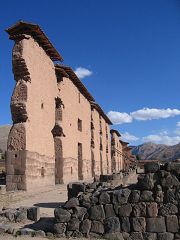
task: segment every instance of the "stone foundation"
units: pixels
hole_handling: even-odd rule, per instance
[[[23,151],[7,151],[6,169],[7,173],[6,178],[6,183],[7,191],[22,190],[32,190],[45,186],[53,186],[55,182],[55,175],[54,171],[55,167],[54,162],[53,164],[54,159],[37,153],[30,152],[26,150],[21,150]]]
[[[108,183],[96,182],[89,184],[74,183],[68,190],[72,191],[68,193],[69,198],[74,193],[74,197],[70,198],[63,206],[55,209],[55,218],[54,231],[59,238],[64,236],[71,237],[101,237],[109,239],[140,240],[152,240],[179,239],[179,233],[180,229],[179,220],[180,211],[179,207],[180,195],[180,164],[168,164],[162,167],[155,163],[146,166],[145,171],[145,175],[140,176],[137,184],[126,187],[110,187]]]

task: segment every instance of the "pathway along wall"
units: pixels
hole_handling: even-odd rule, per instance
[[[95,183],[84,185],[79,183],[79,192],[78,196],[72,198],[62,207],[55,209],[55,218],[54,231],[59,236],[72,236],[76,237],[87,236],[101,237],[102,236],[109,239],[118,239],[139,240],[143,239],[154,240],[167,240],[180,239],[179,219],[180,211],[179,207],[180,197],[180,164],[176,163],[171,163],[161,167],[156,163],[154,164],[145,164],[145,175],[140,177],[137,184],[126,188],[119,187],[115,188],[108,188],[106,183]]]

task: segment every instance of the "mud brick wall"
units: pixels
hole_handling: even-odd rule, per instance
[[[54,139],[51,132],[55,124],[55,98],[57,94],[57,82],[54,64],[41,45],[37,41],[32,33],[26,34],[10,32],[10,37],[14,42],[12,58],[13,70],[14,76],[16,83],[11,100],[11,109],[13,124],[8,137],[6,164],[6,173],[7,171],[6,185],[8,191],[15,190],[33,190],[38,187],[49,186],[55,184],[55,173]]]
[[[61,207],[55,209],[55,218],[54,231],[58,236],[77,237],[87,236],[98,237],[104,237],[108,239],[126,239],[131,240],[138,239],[138,240],[145,239],[150,240],[180,239],[179,219],[180,211],[179,207],[180,197],[180,163],[170,163],[160,167],[157,163],[145,165],[145,174],[140,176],[137,184],[124,188],[120,187],[112,188],[106,183],[95,182],[87,185],[77,184],[75,187],[79,193],[78,196],[70,199]]]

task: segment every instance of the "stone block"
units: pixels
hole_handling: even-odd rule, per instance
[[[131,230],[130,221],[129,222],[129,217],[120,217],[121,230],[124,232],[128,232],[128,234]]]
[[[22,222],[26,220],[27,220],[27,210],[23,209],[19,209],[21,210],[17,210],[15,213],[15,222]]]
[[[20,235],[21,235],[24,236],[22,235],[34,236],[35,232],[35,231],[29,228],[24,228],[20,229]]]
[[[113,193],[113,203],[116,204],[124,204],[128,202],[129,194],[130,196],[131,190],[127,188],[125,189],[115,190]]]
[[[179,180],[173,175],[169,173],[168,175],[161,179],[161,183],[162,187],[166,188],[167,189],[179,186],[180,184]]]
[[[108,193],[106,192],[102,192],[99,197],[99,203],[102,204],[106,204],[110,203],[110,197]]]
[[[103,234],[104,232],[104,226],[102,222],[96,221],[92,221],[91,228],[91,230],[89,231],[99,234]]]
[[[173,233],[177,233],[179,231],[179,227],[178,220],[177,216],[173,215],[169,216],[166,216],[166,223],[167,231]]]
[[[14,222],[16,218],[16,210],[14,209],[8,209],[6,210],[5,210],[4,214],[7,219],[11,222]]]
[[[116,215],[114,211],[113,206],[112,204],[107,204],[104,206],[105,212],[105,217],[107,218],[111,217],[115,217]]]
[[[154,201],[153,194],[153,192],[152,191],[148,191],[146,190],[142,192],[140,199],[140,201],[145,202],[150,202]]]
[[[130,236],[129,238],[130,234],[126,232],[122,232],[122,233],[124,240],[129,240],[130,238]]]
[[[71,209],[76,207],[79,206],[79,200],[75,197],[74,197],[70,199],[64,204],[63,208],[67,209]]]
[[[8,230],[10,227],[11,226],[1,223],[0,224],[0,234],[2,234],[8,232]]]
[[[104,227],[105,233],[113,233],[120,232],[121,228],[120,227],[120,222],[118,217],[111,217],[104,220]]]
[[[140,202],[133,205],[133,211],[132,212],[134,217],[142,217],[146,216],[146,203],[142,202]]]
[[[79,201],[81,206],[86,208],[90,208],[92,203],[91,202],[92,193],[88,193],[84,194],[79,197]]]
[[[148,203],[146,204],[147,210],[147,217],[156,217],[158,214],[158,207],[156,202],[150,202],[152,203]]]
[[[132,232],[131,231],[129,240],[143,240],[143,236],[142,233],[138,232]]]
[[[91,226],[91,221],[88,219],[86,219],[82,221],[80,225],[80,232],[82,232],[84,234],[88,234],[90,232]]]
[[[71,218],[71,214],[66,210],[61,208],[57,208],[54,210],[55,220],[58,224],[59,223],[69,222],[70,218]]]
[[[178,213],[178,209],[177,206],[171,203],[169,203],[162,205],[159,209],[159,215],[162,216],[174,215]]]
[[[54,232],[57,234],[64,234],[66,230],[66,223],[55,223],[54,226]]]
[[[175,189],[167,189],[167,191],[165,193],[164,202],[166,203],[170,203],[177,204],[177,202],[175,194]]]
[[[128,204],[119,205],[118,211],[118,215],[121,217],[129,217],[132,211],[132,207],[131,204],[127,203]]]
[[[161,233],[166,232],[165,218],[163,217],[157,217],[155,218],[146,218],[146,231],[148,232],[157,233]]]
[[[147,232],[143,233],[143,239],[146,240],[157,240],[157,234],[155,233],[150,233]]]
[[[138,203],[140,198],[140,191],[138,190],[132,190],[130,195],[129,198],[129,202],[132,203]]]
[[[154,187],[154,185],[157,179],[157,177],[156,173],[148,173],[144,175],[144,177],[138,180],[138,187],[142,190],[152,190]]]
[[[146,228],[146,222],[144,217],[138,217],[134,218],[131,218],[132,227],[134,232],[145,232]]]
[[[79,231],[79,227],[80,223],[79,219],[75,218],[71,218],[68,222],[67,226],[67,230],[70,231]]]
[[[72,198],[73,197],[77,197],[80,192],[85,192],[85,185],[82,183],[76,182],[72,182],[74,183],[70,183],[67,185],[68,195],[68,199]]]
[[[87,213],[87,209],[86,208],[77,206],[78,207],[74,207],[73,210],[73,216],[77,217],[78,219],[82,221],[83,220],[86,213]]]
[[[122,233],[107,233],[103,236],[105,239],[112,240],[112,239],[115,240],[124,240]]]
[[[101,220],[105,219],[105,214],[104,210],[103,205],[95,205],[97,206],[92,206],[89,210],[90,219],[92,220],[103,221]]]
[[[166,164],[165,167],[166,171],[170,171],[169,172],[173,171],[179,173],[180,173],[180,163],[170,162]]]
[[[27,217],[28,219],[36,222],[37,221],[40,219],[40,211],[39,207],[30,207],[32,208],[28,208],[27,211]]]
[[[174,234],[167,232],[165,233],[159,233],[158,236],[158,240],[173,240],[174,238]]]
[[[157,172],[160,168],[160,167],[159,163],[155,162],[154,163],[152,162],[150,163],[145,163],[144,165],[144,169],[145,173],[153,173]]]

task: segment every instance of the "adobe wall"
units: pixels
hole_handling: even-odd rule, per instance
[[[180,239],[180,226],[179,219],[180,211],[179,207],[180,195],[180,163],[170,163],[160,167],[157,163],[151,164],[145,165],[145,174],[140,177],[136,185],[131,185],[128,187],[111,187],[106,183],[95,182],[90,184],[82,185],[84,184],[74,185],[74,190],[80,191],[77,197],[70,198],[62,207],[55,209],[55,214],[54,233],[59,237],[89,237],[110,239],[129,240],[176,240]]]
[[[111,146],[112,156],[111,154],[112,158],[112,171],[117,172],[124,169],[124,165],[122,164],[124,164],[123,153],[123,149],[121,144],[119,140],[120,140],[118,134],[117,136],[116,132],[112,131],[111,134]]]
[[[66,183],[73,181],[88,179],[92,179],[91,164],[91,133],[90,129],[91,123],[91,109],[90,102],[80,93],[78,89],[69,78],[63,77],[63,80],[58,83],[58,96],[62,101],[63,105],[62,112],[62,117],[61,126],[63,131],[64,137],[62,137],[63,159],[63,182]],[[82,143],[82,165],[80,171],[81,171],[79,179],[78,178],[78,143]],[[82,120],[82,131],[78,131],[78,119]]]
[[[102,148],[101,152],[103,161],[102,170],[103,170],[102,173],[103,174],[111,173],[111,165],[109,159],[111,159],[111,150],[109,148],[109,143],[110,143],[109,139],[109,135],[107,136],[106,134],[108,130],[110,133],[109,125],[107,128],[107,124],[103,117],[101,117],[101,120],[100,118],[102,132],[100,138],[101,136],[102,142]]]
[[[94,176],[97,175],[99,176],[101,173],[102,167],[101,169],[100,154],[100,126],[99,113],[96,109],[92,107],[91,116],[92,116],[91,133],[91,150],[93,155],[94,161],[94,169],[93,174]]]
[[[20,21],[6,31],[10,34],[10,39],[15,41],[13,52],[13,71],[16,84],[11,101],[11,107],[13,126],[9,134],[8,143],[6,164],[7,178],[7,190],[32,190],[36,187],[65,183],[72,181],[85,180],[90,180],[94,177],[101,174],[111,174],[112,170],[117,172],[123,169],[121,153],[121,148],[118,135],[112,135],[112,142],[115,142],[113,155],[111,161],[111,145],[110,126],[111,122],[97,103],[70,67],[58,64],[54,65],[53,61],[62,61],[62,58],[45,35],[38,25]],[[128,156],[124,153],[124,162]],[[82,124],[82,130],[77,126]]]
[[[106,123],[106,150],[107,166],[107,174],[111,174],[112,172],[112,168],[111,153],[111,140],[110,127],[108,123]]]
[[[53,63],[46,53],[30,35],[24,35],[19,39],[15,39],[15,44],[13,50],[13,70],[16,83],[11,101],[11,109],[13,122],[14,124],[10,132],[8,140],[7,163],[7,190],[28,190],[38,186],[53,185],[54,183],[54,166],[55,162],[54,155],[54,141],[51,131],[55,124],[55,104],[54,99],[57,94],[56,79],[54,67]]]

